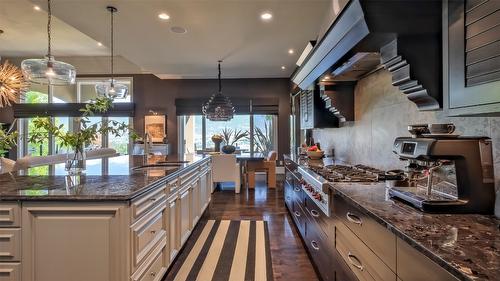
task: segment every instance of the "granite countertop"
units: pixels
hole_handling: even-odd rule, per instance
[[[118,201],[129,200],[166,181],[209,156],[204,155],[160,156],[149,156],[151,157],[122,155],[117,157],[87,160],[87,170],[85,174],[80,176],[65,176],[64,164],[48,165],[11,173],[0,174],[0,201]],[[179,166],[171,167],[156,167],[152,169],[134,170],[132,168],[150,164],[154,164],[162,161],[171,162],[184,161]]]
[[[384,182],[378,183],[330,183],[331,188],[335,196],[340,196],[405,241],[414,248],[441,266],[461,280],[500,280],[500,221],[493,216],[468,214],[434,214],[424,213],[399,201],[390,199]],[[322,164],[317,161],[311,163],[296,156],[288,156],[287,158],[303,166],[311,164],[315,165]]]

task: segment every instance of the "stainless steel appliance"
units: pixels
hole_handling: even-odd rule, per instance
[[[493,214],[495,200],[492,149],[491,139],[484,137],[460,137],[456,136],[444,137],[429,136],[416,138],[400,137],[395,140],[392,151],[397,154],[401,160],[407,162],[405,170],[406,180],[389,189],[389,195],[408,203],[426,212],[447,213],[478,213]]]
[[[330,216],[330,211],[329,184],[335,182],[375,182],[388,179],[400,179],[400,175],[388,174],[384,171],[363,165],[347,166],[349,165],[318,165],[316,166],[310,164],[308,168],[300,166],[297,168],[302,177],[300,181],[303,189],[306,193],[318,206],[327,216]]]

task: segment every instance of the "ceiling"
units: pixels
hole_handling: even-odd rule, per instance
[[[0,56],[4,57],[43,56],[47,54],[47,33],[46,29],[47,19],[47,14],[43,11],[34,11],[33,4],[26,0],[0,0],[0,29],[4,31],[0,36]],[[106,56],[109,52],[106,47],[97,45],[97,41],[88,36],[60,20],[56,18],[53,21],[53,52],[55,56]]]
[[[223,59],[223,78],[236,78],[289,77],[302,50],[308,41],[316,39],[327,12],[330,0],[143,0],[53,0],[53,13],[60,20],[55,27],[54,35],[55,55],[99,56],[110,52],[104,47],[97,47],[97,41],[109,47],[109,13],[105,8],[108,4],[119,8],[115,20],[115,49],[117,53],[138,66],[145,72],[150,72],[161,78],[215,78],[217,74],[217,60]],[[0,29],[5,29],[6,33],[0,36],[0,54],[21,56],[31,52],[41,54],[45,53],[45,13],[33,11],[33,4],[23,5],[17,3],[25,0],[0,0],[0,5],[5,6],[8,2],[7,9],[0,9]],[[8,45],[2,43],[8,33],[8,26],[16,30],[15,40]],[[271,12],[274,17],[266,23],[260,19],[260,14],[266,11]],[[186,34],[177,34],[170,31],[175,25],[188,29]],[[32,2],[45,10],[46,0],[32,0]],[[158,18],[160,12],[167,13],[171,19],[164,21]],[[287,54],[289,49],[295,49],[294,55]]]

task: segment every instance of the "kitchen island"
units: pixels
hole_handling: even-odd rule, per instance
[[[0,271],[7,280],[25,281],[88,280],[161,280],[168,267],[182,247],[210,201],[212,187],[210,157],[200,156],[158,156],[148,157],[127,155],[87,161],[87,173],[81,176],[66,176],[61,171],[61,166],[57,165],[0,175],[0,263]],[[39,176],[41,170],[48,173]]]
[[[300,218],[304,213],[309,219],[304,223],[313,225],[314,221],[318,221],[316,228],[324,229],[324,241],[314,241],[331,253],[332,258],[338,261],[336,276],[343,276],[345,280],[400,280],[405,281],[420,280],[497,280],[500,275],[500,221],[492,216],[468,214],[434,214],[424,213],[399,201],[389,198],[385,182],[365,183],[347,183],[333,182],[329,183],[330,217],[323,216],[320,212],[316,212],[316,216],[307,216],[307,210],[314,210],[307,198],[296,194],[304,192],[300,180],[300,174],[294,172],[292,168],[286,180],[292,180],[292,192],[296,195],[291,197],[292,218],[297,211],[300,232]],[[289,155],[285,161],[307,170],[309,165],[321,165],[323,161],[310,161]],[[297,202],[297,198],[305,198],[304,207],[300,208],[301,202]],[[305,241],[308,235],[307,230],[315,228],[306,226]],[[331,164],[327,158],[324,164]],[[345,278],[342,271],[347,271]],[[320,175],[314,175],[320,180]],[[285,199],[287,194],[285,186]]]

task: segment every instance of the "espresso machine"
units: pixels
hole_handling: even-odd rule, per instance
[[[493,214],[495,201],[494,180],[494,169],[492,155],[492,144],[490,139],[486,137],[471,137],[420,136],[416,137],[397,137],[393,146],[393,152],[399,156],[401,160],[407,162],[405,169],[405,180],[399,181],[388,189],[390,197],[399,199],[425,212],[440,213],[472,213]]]

